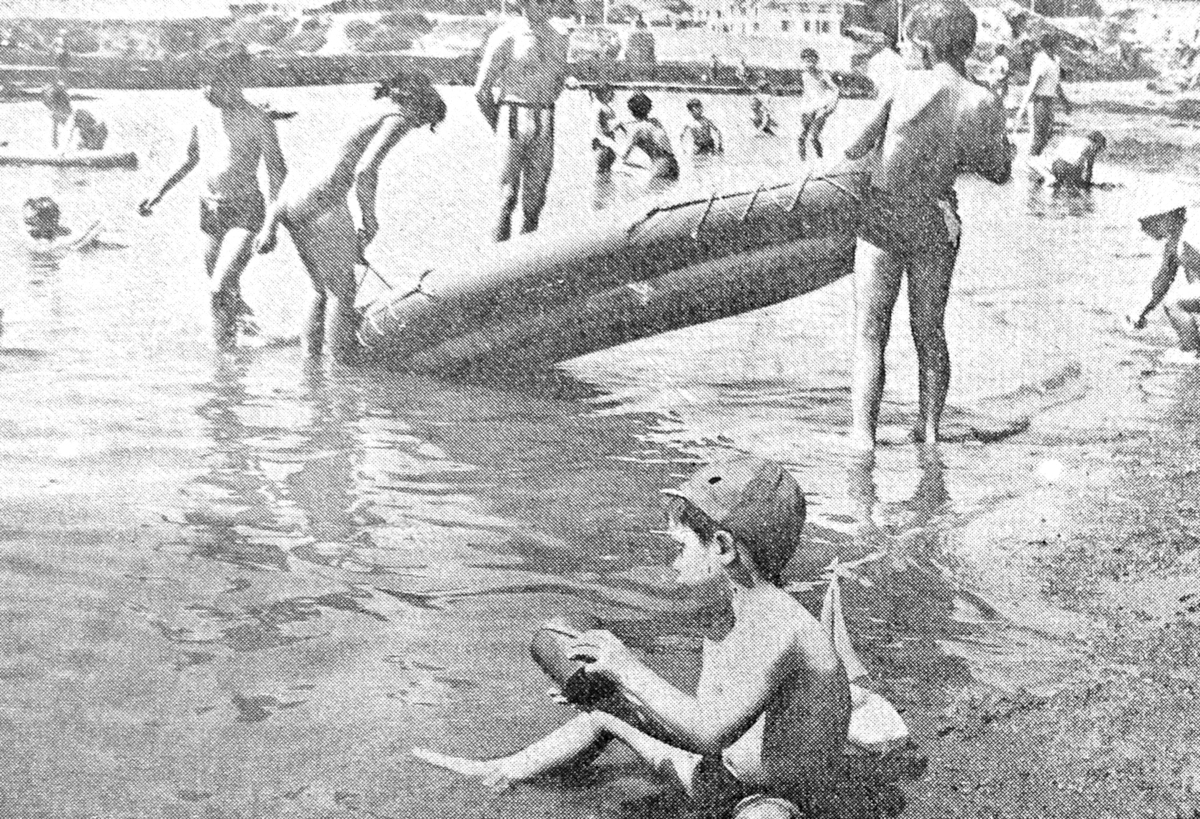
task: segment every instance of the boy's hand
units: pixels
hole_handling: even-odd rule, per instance
[[[1146,315],[1143,313],[1135,320],[1131,322],[1134,329],[1139,330],[1145,329],[1148,322]]]
[[[582,634],[570,646],[568,658],[586,663],[588,672],[601,674],[619,682],[622,671],[635,661],[633,654],[616,636],[605,630],[591,630]]]
[[[138,214],[144,217],[148,217],[152,215],[154,206],[157,202],[153,199],[144,199],[138,206]]]

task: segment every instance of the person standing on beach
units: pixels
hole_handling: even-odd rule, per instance
[[[251,257],[253,240],[265,221],[265,200],[257,179],[260,163],[265,165],[270,198],[275,199],[287,173],[273,118],[264,109],[247,101],[242,90],[251,61],[244,47],[223,45],[214,49],[209,81],[202,90],[208,105],[192,129],[185,161],[162,185],[156,195],[139,204],[139,213],[148,217],[161,199],[196,167],[203,164],[204,185],[200,202],[200,227],[207,240],[204,257],[206,271],[211,281],[211,303],[218,346],[228,347],[234,343],[238,320],[250,314],[240,296],[240,277]]]
[[[56,149],[60,146],[60,129],[65,129],[72,114],[72,104],[69,92],[64,81],[60,78],[46,86],[42,94],[42,101],[49,111],[52,119],[52,147]]]
[[[810,140],[817,158],[824,156],[820,136],[829,117],[836,108],[840,95],[840,90],[830,74],[819,68],[819,54],[815,49],[805,48],[800,53],[802,64],[800,74],[802,86],[801,107],[801,133],[798,139],[799,155],[802,161],[807,157],[807,145]]]
[[[432,129],[445,118],[446,105],[425,75],[402,73],[380,82],[374,90],[374,100],[365,117],[348,131],[336,152],[321,152],[318,165],[309,173],[291,173],[271,207],[254,246],[259,253],[268,253],[275,247],[278,225],[286,227],[309,275],[314,292],[307,324],[302,339],[306,355],[316,359],[326,346],[337,361],[352,362],[355,355],[358,315],[354,308],[356,294],[355,267],[380,228],[375,208],[379,166],[403,136],[426,123]],[[360,226],[356,230],[350,194],[359,214]]]
[[[545,201],[553,164],[555,104],[564,86],[567,74],[567,37],[551,26],[550,19],[558,0],[522,0],[524,16],[501,26],[488,39],[475,87],[475,99],[485,119],[497,134],[501,160],[501,202],[499,219],[494,231],[495,240],[502,243],[511,237],[511,222],[519,197],[523,211],[522,234],[537,230]]]
[[[1006,133],[1004,110],[992,93],[967,78],[965,61],[974,46],[978,24],[974,12],[961,0],[921,0],[906,19],[906,44],[923,68],[906,70],[903,81],[846,153],[848,159],[862,159],[875,152],[857,248],[854,275],[855,321],[851,392],[853,445],[860,450],[873,450],[885,378],[884,355],[890,331],[892,313],[902,279],[907,277],[911,328],[918,357],[919,411],[913,437],[935,442],[950,380],[950,363],[944,328],[944,316],[961,230],[953,184],[960,171],[973,171],[998,185],[1010,179],[1013,152]]]
[[[1031,124],[1031,141],[1029,149],[1029,156],[1038,156],[1049,142],[1053,131],[1055,102],[1061,100],[1066,114],[1071,112],[1071,104],[1063,89],[1061,79],[1061,63],[1057,53],[1059,44],[1056,35],[1046,34],[1041,37],[1038,50],[1034,57],[1030,72],[1029,82],[1023,102],[1014,120],[1019,123],[1023,115],[1029,114]]]

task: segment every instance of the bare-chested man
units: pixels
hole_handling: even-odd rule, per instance
[[[211,106],[192,129],[185,162],[165,181],[156,195],[140,204],[139,213],[149,216],[154,206],[198,165],[203,164],[204,185],[200,203],[200,227],[206,238],[205,265],[211,284],[214,330],[219,346],[230,346],[234,342],[238,317],[249,313],[240,297],[240,277],[251,257],[253,240],[264,222],[266,203],[257,178],[260,161],[266,165],[270,198],[274,199],[287,173],[273,119],[268,112],[245,99],[242,89],[249,66],[249,55],[242,47],[226,47],[216,53],[210,79],[202,91]]]
[[[500,217],[494,233],[496,241],[505,241],[511,237],[511,220],[520,195],[523,214],[522,233],[536,231],[545,201],[553,163],[554,145],[554,106],[564,86],[567,73],[567,37],[550,25],[550,18],[560,0],[522,0],[525,16],[500,26],[489,38],[476,82],[476,100],[485,118],[498,135],[501,164],[501,200]]]
[[[953,184],[960,171],[972,171],[997,184],[1010,177],[1013,151],[1006,135],[1004,108],[991,92],[967,79],[964,61],[976,42],[976,15],[960,0],[922,0],[912,10],[906,22],[907,43],[922,66],[908,71],[860,138],[845,152],[849,158],[860,158],[877,149],[880,159],[873,169],[857,250],[854,276],[855,324],[851,393],[853,446],[865,450],[873,449],[884,382],[884,352],[889,337],[892,312],[902,279],[907,275],[910,319],[919,365],[919,410],[914,432],[915,439],[935,441],[949,386],[950,364],[944,328],[944,314],[959,243],[960,227]]]

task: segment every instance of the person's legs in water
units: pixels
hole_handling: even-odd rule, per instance
[[[218,346],[231,346],[235,339],[238,319],[245,313],[240,288],[240,277],[252,256],[252,244],[258,228],[233,227],[226,231],[219,245],[219,250],[211,275],[210,287],[214,324],[214,331]]]
[[[804,161],[807,157],[807,145],[811,130],[813,126],[815,118],[813,114],[803,114],[801,117],[801,125],[802,129],[798,139],[798,146],[800,159]]]
[[[537,132],[529,138],[525,156],[525,166],[522,178],[521,193],[521,204],[523,212],[522,233],[529,233],[537,230],[540,222],[540,213],[544,207],[554,159],[553,126],[548,122],[544,122]],[[552,117],[547,111],[531,111],[533,116],[545,119]]]
[[[853,276],[855,320],[851,389],[852,417],[851,443],[856,449],[867,450],[874,448],[876,429],[885,380],[884,354],[890,334],[891,317],[905,266],[905,258],[900,254],[880,248],[861,238],[857,244]]]
[[[945,333],[944,318],[957,251],[956,247],[943,241],[932,240],[914,248],[908,279],[910,324],[918,361],[918,385],[919,393],[918,414],[914,427],[914,439],[935,442],[950,383],[950,359]]]
[[[1031,143],[1029,150],[1029,156],[1038,156],[1049,142],[1052,134],[1054,118],[1054,112],[1052,100],[1036,98],[1032,101]]]
[[[525,155],[524,146],[516,127],[511,124],[509,106],[501,106],[497,131],[499,144],[500,174],[500,216],[494,232],[495,241],[500,242],[507,241],[511,236],[511,220],[517,205],[523,174],[525,170]]]
[[[285,221],[302,262],[309,274],[314,292],[308,321],[302,338],[305,354],[311,358],[319,357],[326,344],[331,355],[341,363],[353,363],[357,349],[356,335],[358,319],[354,306],[356,292],[355,269],[360,249],[351,214],[347,205],[343,202],[323,214],[294,225]]]
[[[827,120],[827,115],[822,115],[818,114],[813,116],[811,127],[810,137],[813,147],[815,153],[818,158],[823,158],[823,146],[820,140],[821,134]]]

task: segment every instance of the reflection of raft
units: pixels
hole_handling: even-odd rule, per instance
[[[371,358],[411,370],[459,370],[479,361],[500,359],[528,365],[559,361],[640,338],[765,307],[819,288],[851,272],[863,174],[849,171],[656,207],[632,223],[569,236],[540,235],[492,249],[468,269],[433,270],[366,306],[359,335]]]
[[[136,168],[138,163],[137,154],[132,151],[80,151],[63,154],[58,152],[15,149],[0,149],[0,165],[38,165],[62,167],[105,168]]]

